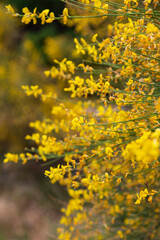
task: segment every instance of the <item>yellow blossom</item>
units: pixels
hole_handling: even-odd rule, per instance
[[[92,38],[92,42],[97,42],[97,38],[98,34],[95,34]]]
[[[64,8],[63,13],[63,23],[66,24],[67,23],[68,15],[69,17],[68,13],[68,9],[66,8]]]
[[[6,6],[7,11],[12,14],[14,15],[15,13],[15,11],[11,5],[10,4]]]
[[[53,12],[50,12],[48,19],[46,19],[46,23],[51,23],[55,20],[55,16]]]
[[[160,96],[156,102],[156,109],[159,114],[160,112]]]
[[[49,9],[47,9],[43,10],[39,15],[40,20],[41,18],[41,24],[44,24],[46,21],[47,16],[48,18]],[[52,13],[52,15],[53,15],[53,14]]]

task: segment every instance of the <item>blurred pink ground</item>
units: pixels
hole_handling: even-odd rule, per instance
[[[50,199],[49,195],[45,196],[44,192],[39,187],[35,178],[37,171],[40,171],[40,167],[31,170],[31,169],[24,167],[23,171],[23,166],[11,165],[4,165],[1,170],[0,182],[0,186],[2,186],[0,190],[0,240],[28,240],[41,240],[56,239],[56,237],[54,238],[56,232],[56,228],[60,217],[60,211],[54,207],[55,204],[53,200]]]

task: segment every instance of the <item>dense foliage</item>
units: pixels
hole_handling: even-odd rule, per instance
[[[24,163],[33,160],[37,161],[44,160],[50,167],[45,173],[52,183],[58,182],[67,188],[70,198],[67,207],[62,209],[63,215],[60,222],[62,226],[58,228],[58,239],[70,240],[89,239],[160,239],[159,188],[159,154],[160,132],[159,124],[160,102],[159,86],[160,76],[160,14],[158,8],[159,4],[158,0],[146,0],[142,3],[136,0],[130,1],[124,0],[124,3],[98,0],[68,0],[67,5],[60,16],[56,16],[56,11],[46,9],[40,12],[35,7],[33,11],[24,6],[21,14],[15,12],[11,5],[6,6],[8,12],[14,16],[21,17],[21,22],[27,24],[32,21],[34,25],[39,21],[43,24],[53,24],[56,19],[70,26],[74,26],[82,35],[81,39],[74,38],[75,48],[71,59],[55,60],[52,68],[44,72],[47,77],[63,83],[65,94],[63,98],[54,91],[46,92],[37,85],[23,85],[22,88],[28,96],[33,95],[40,98],[43,102],[54,101],[50,117],[42,121],[31,122],[29,126],[35,129],[35,133],[25,138],[33,141],[37,146],[26,153],[16,154],[6,153],[4,162],[12,161],[16,163],[20,161]],[[83,32],[93,33],[90,40],[83,38]],[[108,17],[113,22],[113,15],[115,19],[114,25],[108,25]],[[66,94],[70,92],[70,97]]]

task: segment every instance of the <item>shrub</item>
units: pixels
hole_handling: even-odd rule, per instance
[[[6,154],[4,162],[12,161],[17,163],[19,161],[44,160],[50,167],[45,173],[52,183],[58,182],[67,188],[70,198],[67,207],[62,209],[63,215],[60,222],[62,226],[58,228],[58,239],[160,239],[159,222],[159,143],[160,139],[159,118],[160,108],[159,85],[160,77],[159,73],[160,41],[158,1],[146,0],[142,3],[137,1],[112,2],[99,0],[68,0],[67,6],[60,17],[47,8],[39,14],[36,7],[32,13],[28,8],[24,7],[21,14],[16,13],[10,5],[6,7],[13,16],[20,16],[23,23],[27,24],[32,21],[35,25],[39,19],[43,25],[59,20],[66,24],[79,26],[82,35],[84,29],[90,29],[94,32],[91,40],[79,39],[74,39],[76,49],[75,60],[65,59],[61,61],[54,60],[57,65],[45,71],[45,76],[67,82],[64,91],[70,93],[70,99],[64,94],[64,99],[60,99],[55,92],[46,93],[38,86],[22,86],[27,95],[39,96],[43,102],[51,99],[58,104],[53,106],[50,119],[29,123],[38,132],[25,137],[37,144],[37,148],[32,148],[27,154]],[[108,26],[108,16],[114,16],[115,20],[114,24]],[[97,33],[101,25],[106,30],[100,37]],[[77,12],[81,15],[70,15]],[[52,166],[57,161],[57,167]],[[91,27],[95,24],[95,28]]]

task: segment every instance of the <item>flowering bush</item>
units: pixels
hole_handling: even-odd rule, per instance
[[[26,7],[22,9],[22,14],[16,13],[10,5],[6,6],[9,13],[21,17],[21,21],[26,24],[32,21],[34,25],[40,20],[42,24],[49,24],[59,20],[66,24],[80,26],[82,31],[85,21],[85,28],[90,27],[95,22],[99,29],[100,25],[106,26],[106,30],[101,37],[95,31],[90,41],[83,38],[74,38],[76,53],[79,58],[74,61],[66,58],[61,61],[55,60],[56,65],[44,72],[46,76],[66,82],[64,91],[70,93],[70,98],[61,99],[55,92],[46,93],[38,85],[22,87],[26,94],[40,97],[42,101],[53,100],[54,104],[50,118],[42,121],[31,122],[30,126],[37,131],[32,135],[27,135],[26,139],[33,141],[37,146],[25,154],[6,154],[4,162],[12,161],[17,163],[19,161],[44,160],[50,167],[45,173],[52,183],[58,182],[67,188],[70,198],[67,207],[62,209],[63,215],[60,222],[62,226],[58,228],[58,239],[72,240],[83,239],[160,239],[159,218],[159,154],[160,132],[159,124],[160,102],[159,88],[160,74],[160,31],[159,27],[160,17],[158,7],[160,3],[156,0],[146,0],[142,3],[136,0],[120,2],[113,2],[98,0],[67,0],[67,6],[60,17],[47,8],[39,14],[36,7],[32,12]],[[114,16],[116,20],[113,26],[107,27],[107,20],[108,16]],[[57,161],[57,167],[51,166]],[[81,15],[70,15],[77,12]],[[56,132],[60,137],[56,139]]]

